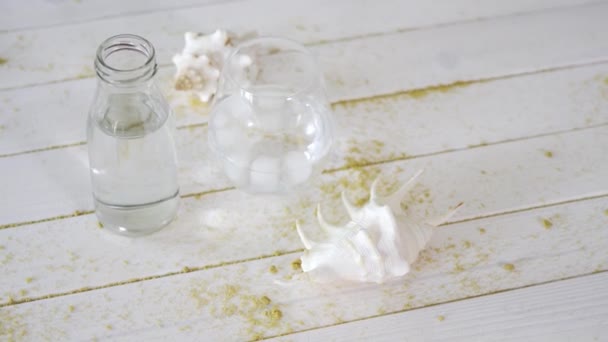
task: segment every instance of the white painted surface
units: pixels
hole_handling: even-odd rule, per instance
[[[606,289],[608,274],[600,274],[568,280],[477,298],[346,324],[326,329],[313,330],[270,341],[355,341],[371,340],[379,342],[388,341],[487,341],[491,340],[528,341],[604,341],[608,333],[608,314],[602,307],[608,305],[608,293]]]
[[[35,85],[93,75],[92,63],[97,46],[106,38],[112,35],[127,32],[149,37],[155,45],[159,63],[169,65],[171,56],[183,47],[183,33],[188,30],[207,32],[219,27],[239,32],[255,31],[265,35],[281,35],[306,43],[316,43],[411,29],[465,20],[530,11],[527,1],[507,2],[500,1],[484,2],[465,0],[460,4],[466,11],[456,11],[452,1],[444,1],[442,6],[427,7],[423,1],[386,0],[382,1],[362,0],[354,2],[347,0],[327,2],[322,0],[294,2],[279,0],[257,0],[211,5],[191,10],[187,9],[34,30],[1,34],[0,50],[8,61],[0,70],[0,89]],[[542,50],[540,43],[558,46],[570,41],[568,36],[587,29],[587,34],[576,37],[594,40],[599,46],[584,52],[606,51],[605,41],[599,32],[606,29],[608,23],[602,19],[608,8],[608,4],[600,3],[572,9],[567,8],[535,14],[516,16],[496,22],[495,30],[512,32],[511,39],[525,43],[536,42],[527,48]],[[461,44],[461,41],[480,40],[486,44],[480,46],[497,48],[498,42],[505,39],[492,30],[480,29],[476,25],[484,26],[484,21],[471,23],[475,29],[465,29],[466,36],[457,30],[453,30],[452,44]],[[440,46],[413,41],[407,46],[390,45],[382,48],[426,48],[434,51],[441,50]],[[448,65],[454,65],[454,58],[467,56],[451,55],[453,46],[447,45],[441,60]],[[370,47],[364,47],[373,53],[349,55],[355,62],[374,57],[376,52]],[[535,31],[529,32],[521,24],[529,16],[533,17]],[[573,54],[578,55],[577,41],[565,45],[573,45]],[[532,8],[552,7],[549,0],[543,5]],[[529,51],[525,56],[543,58]],[[560,35],[561,40],[543,39]],[[421,39],[428,42],[429,38],[422,35]],[[313,8],[324,8],[320,12]],[[560,58],[553,53],[552,58]],[[532,60],[530,66],[536,66]]]
[[[128,340],[136,338],[146,340],[153,337],[157,339],[178,338],[182,340],[197,340],[203,336],[210,340],[230,339],[243,340],[252,339],[260,333],[267,337],[300,330],[304,330],[377,315],[410,309],[553,280],[587,274],[604,267],[608,252],[608,231],[604,228],[608,219],[602,212],[608,205],[606,198],[479,220],[440,228],[430,243],[430,247],[416,267],[406,278],[382,285],[369,284],[346,286],[313,285],[292,270],[291,262],[298,257],[298,253],[272,257],[171,276],[1,308],[0,315],[13,319],[17,316],[31,339],[90,339],[95,338]],[[264,311],[275,306],[283,312],[283,318],[274,326],[265,326]],[[271,305],[251,309],[252,298],[269,297]],[[238,241],[245,246],[275,241],[261,237]],[[552,218],[555,223],[548,231],[540,222],[540,217]],[[273,264],[280,270],[275,275],[268,271]],[[146,258],[130,260],[135,263],[146,264]],[[514,266],[512,272],[504,268],[506,262]],[[542,316],[537,324],[552,317]],[[253,324],[251,319],[259,319],[262,324]],[[606,307],[597,310],[606,316]],[[44,278],[29,283],[33,287]],[[479,227],[484,227],[486,233],[480,234]],[[235,291],[226,290],[226,286],[233,286]],[[17,288],[25,287],[24,280]],[[84,267],[75,267],[77,273]],[[45,325],[38,324],[44,319]]]
[[[412,98],[411,94],[335,106],[335,115],[340,131],[334,154],[325,168],[336,168],[353,161],[372,162],[398,157],[423,155],[468,147],[484,143],[494,143],[600,125],[608,123],[608,86],[603,82],[608,72],[607,65],[598,65],[475,84],[445,92],[431,92],[425,97]],[[70,214],[77,210],[81,211],[92,210],[86,152],[86,145],[4,158],[0,158],[0,169],[10,168],[14,171],[0,178],[0,187],[15,195],[0,199],[0,225]],[[207,140],[205,127],[178,130],[178,150],[181,163],[180,183],[183,195],[228,187],[228,180],[218,171],[210,157],[205,145],[200,143]],[[530,155],[530,160],[521,160],[522,165],[543,161],[543,150],[551,147],[539,146],[537,152]],[[541,96],[535,91],[540,88],[546,90]],[[382,148],[376,146],[377,142],[384,144]],[[386,122],[396,123],[386,127]],[[31,194],[37,194],[33,200]]]
[[[233,190],[204,196],[200,200],[189,198],[183,200],[180,217],[171,227],[152,237],[136,240],[114,238],[99,230],[94,215],[0,230],[0,236],[11,241],[11,245],[3,253],[25,256],[23,260],[14,260],[4,265],[4,279],[0,280],[0,288],[8,289],[0,294],[1,302],[6,302],[9,297],[38,297],[54,293],[67,292],[83,287],[97,287],[109,282],[116,282],[179,271],[184,267],[201,267],[269,255],[279,250],[292,251],[302,247],[293,229],[296,218],[310,223],[306,227],[317,234],[312,218],[315,202],[325,202],[328,217],[340,217],[339,203],[332,193],[317,189],[340,189],[343,181],[362,182],[368,187],[373,177],[362,178],[358,171],[345,171],[321,176],[316,186],[291,198],[275,199],[257,199]],[[601,176],[608,171],[608,164],[596,162],[608,152],[608,127],[552,136],[385,164],[376,169],[369,167],[367,172],[382,171],[386,176],[398,174],[405,179],[414,170],[423,168],[427,171],[420,179],[423,187],[431,196],[417,208],[431,216],[447,211],[448,206],[463,202],[467,204],[452,219],[459,220],[481,217],[584,197],[608,195],[608,182]],[[18,283],[24,278],[20,270],[24,261],[33,266],[37,277],[50,281],[44,288],[28,288],[28,296],[18,296],[17,289],[10,288],[9,284]],[[568,161],[579,152],[579,148],[586,149],[586,160],[574,165]],[[366,190],[363,186],[350,186],[352,196],[363,196]],[[549,160],[541,152],[545,149],[555,151],[555,156]],[[145,256],[145,263],[129,262]],[[415,197],[413,203],[425,198],[421,195]],[[243,214],[240,208],[247,208]]]
[[[149,13],[181,10],[199,13],[198,7],[203,7],[215,3],[224,3],[237,0],[175,0],[170,2],[159,0],[132,0],[128,1],[112,0],[28,0],[28,6],[24,6],[17,0],[7,0],[0,3],[0,31],[9,31],[31,29],[48,26],[63,25],[105,19],[115,17],[138,16]],[[520,0],[507,3],[500,1],[486,1],[481,3],[474,1],[425,1],[410,0],[402,2],[405,8],[411,11],[415,11],[424,20],[432,15],[465,16],[477,13],[479,17],[504,14],[521,13],[521,12],[571,6],[595,2],[591,0],[561,0],[557,1],[537,0],[531,1]],[[266,8],[271,8],[271,3],[260,2],[259,7]],[[357,12],[362,16],[369,15],[369,12],[365,13]],[[386,18],[392,14],[387,13],[382,18]]]
[[[28,30],[45,27],[101,20],[114,17],[135,16],[153,12],[158,12],[182,8],[192,9],[214,3],[228,2],[231,0],[180,0],[176,1],[148,0],[131,0],[127,1],[113,0],[29,0],[26,7],[20,0],[7,0],[0,3],[0,31],[13,31]]]
[[[546,13],[531,14],[409,32],[398,33],[377,37],[358,38],[345,42],[310,47],[326,69],[329,98],[333,101],[380,95],[441,84],[482,79],[608,60],[608,42],[596,33],[608,31],[608,21],[604,20],[604,13],[608,13],[608,4],[565,10],[556,10]],[[84,141],[84,124],[95,85],[95,79],[89,78],[79,80],[0,92],[0,125],[5,126],[6,135],[0,133],[0,155]],[[161,71],[159,80],[177,113],[178,125],[207,122],[206,108],[191,106],[188,98],[171,91],[173,66]],[[177,44],[169,50],[173,52],[181,50],[181,38],[174,38],[168,42]],[[330,39],[330,32],[322,31],[315,35],[315,39]],[[11,80],[10,75],[2,75],[4,68],[9,74],[11,69],[6,67],[0,69],[1,79]],[[367,55],[360,51],[373,51]],[[550,39],[557,35],[561,39]],[[22,75],[28,71],[17,71]],[[37,79],[49,73],[42,73]],[[92,56],[86,64],[91,64]]]
[[[0,340],[152,340],[251,339],[283,335],[280,340],[541,340],[604,339],[608,334],[608,306],[605,287],[608,258],[608,162],[608,46],[604,37],[608,5],[586,1],[382,1],[288,2],[273,0],[251,0],[219,3],[182,1],[171,3],[133,1],[125,7],[102,7],[101,2],[78,3],[52,2],[38,4],[26,20],[12,20],[16,12],[1,11],[0,23],[0,57],[9,59],[0,71],[0,167]],[[339,129],[338,146],[311,187],[286,198],[254,198],[231,189],[208,155],[205,144],[207,109],[169,91],[172,68],[163,68],[160,77],[182,127],[178,132],[182,194],[219,191],[183,199],[180,218],[162,232],[136,241],[117,237],[98,228],[94,214],[60,217],[91,208],[85,146],[60,147],[83,141],[84,121],[94,83],[89,68],[95,47],[104,36],[127,29],[148,36],[157,46],[161,63],[182,46],[181,35],[187,29],[209,30],[217,26],[285,35],[310,44],[323,63]],[[345,186],[353,197],[361,198],[377,172],[404,180],[419,167],[427,170],[408,205],[418,213],[431,215],[464,200],[467,205],[432,238],[431,245],[408,276],[388,285],[314,286],[290,267],[301,247],[292,224],[301,218],[314,236],[313,207],[317,201],[323,202],[331,219],[344,218],[335,197]],[[276,306],[283,316],[273,325],[263,312]],[[457,87],[432,87],[471,79],[484,81]],[[254,307],[254,299],[267,295],[273,304]],[[271,265],[279,267],[276,275],[268,272]],[[544,228],[543,218],[553,224]]]

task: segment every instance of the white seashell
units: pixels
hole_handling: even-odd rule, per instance
[[[188,32],[185,33],[185,46],[181,54],[176,54],[173,58],[173,63],[177,66],[177,71],[175,77],[175,89],[194,92],[203,102],[208,102],[217,91],[218,81],[219,75],[225,59],[232,51],[238,40],[243,40],[251,37],[256,34],[249,34],[240,38],[233,34],[224,30],[219,29],[212,33],[207,35],[198,33]],[[243,68],[243,74],[245,73],[244,69],[253,63],[252,57],[243,56],[237,62],[236,68]]]
[[[422,171],[419,171],[397,191],[386,197],[379,197],[376,190],[378,179],[373,182],[370,193],[370,201],[360,208],[352,204],[342,191],[342,200],[351,220],[344,226],[336,226],[329,223],[323,217],[320,206],[317,209],[317,218],[321,227],[327,232],[328,240],[321,242],[314,242],[307,238],[298,224],[295,225],[306,250],[301,257],[303,271],[309,273],[313,279],[321,282],[339,280],[382,283],[390,279],[402,276],[409,272],[411,266],[430,239],[436,226],[448,220],[456,211],[460,205],[443,217],[428,221],[417,220],[406,215],[400,204],[401,200],[411,188]]]
[[[176,90],[185,90],[194,91],[199,97],[201,101],[208,102],[212,96],[216,92],[219,75],[219,70],[210,64],[209,58],[203,55],[195,57],[192,55],[186,55],[182,54],[173,56],[173,62],[177,67],[177,71],[175,83]]]

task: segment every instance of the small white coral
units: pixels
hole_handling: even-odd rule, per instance
[[[234,36],[229,34],[227,31],[218,29],[213,33],[206,35],[200,33],[188,32],[185,33],[185,46],[182,54],[199,55],[205,55],[209,57],[216,65],[221,64],[224,59],[230,53]]]
[[[207,35],[191,32],[185,32],[185,46],[181,54],[176,54],[173,58],[173,63],[177,66],[177,71],[175,77],[175,89],[185,91],[193,91],[203,102],[207,102],[213,97],[217,90],[219,76],[225,59],[232,51],[235,44],[239,41],[252,36],[252,33],[238,38],[236,35],[224,30],[219,29],[212,33]],[[237,67],[244,69],[253,63],[252,58],[248,56],[241,56],[237,62]]]
[[[317,218],[321,227],[328,234],[325,241],[317,242],[309,240],[297,224],[297,230],[306,249],[301,258],[302,270],[310,275],[315,280],[323,282],[339,280],[382,283],[388,280],[407,274],[421,251],[429,241],[436,226],[448,220],[462,203],[446,215],[432,220],[419,219],[408,215],[401,207],[400,202],[423,171],[419,171],[396,192],[386,197],[379,196],[376,191],[377,179],[372,185],[370,199],[363,207],[358,208],[348,201],[346,195],[342,192],[342,200],[351,219],[345,226],[335,226],[327,222],[323,217],[319,206],[317,213]]]
[[[191,90],[197,93],[201,101],[205,102],[209,101],[211,97],[216,91],[220,71],[216,68],[212,66],[208,57],[204,55],[196,56],[185,54],[173,56],[173,61],[177,67],[177,73],[175,83],[175,89],[180,90]]]

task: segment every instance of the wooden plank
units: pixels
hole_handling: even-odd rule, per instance
[[[596,61],[608,58],[608,42],[604,39],[598,41],[596,36],[608,22],[601,16],[603,8],[585,7],[569,11],[562,11],[453,26],[362,39],[313,47],[314,52],[321,57],[327,75],[329,98],[333,101],[391,93],[466,80],[485,79],[535,70]],[[84,141],[84,125],[95,87],[93,78],[57,84],[0,92],[0,123],[4,128],[0,134],[0,155],[80,142]],[[189,99],[171,90],[171,75],[174,71],[170,68],[163,70],[160,81],[176,112],[179,125],[202,123],[207,121],[207,107],[192,104]],[[497,39],[502,45],[487,48],[490,39]],[[574,24],[581,18],[587,18],[582,25]],[[411,67],[394,69],[397,64]],[[455,64],[445,64],[450,57]],[[522,54],[518,51],[529,51],[531,54]],[[522,32],[514,31],[513,27],[520,28]],[[363,55],[361,51],[374,51]]]
[[[540,138],[556,130],[538,131],[536,127],[516,139],[538,136],[532,139],[437,155],[450,149],[429,150],[421,158],[352,171],[334,172],[322,177],[315,187],[297,197],[277,201],[254,199],[233,191],[185,200],[181,221],[161,234],[136,242],[102,234],[91,215],[0,231],[2,263],[10,266],[10,287],[5,304],[47,294],[56,298],[0,308],[0,337],[62,340],[101,337],[109,339],[158,338],[199,339],[204,334],[211,339],[235,335],[240,339],[283,334],[523,286],[605,270],[607,241],[605,209],[608,205],[606,197],[495,217],[487,217],[555,202],[607,194],[608,185],[600,179],[608,168],[601,161],[606,149],[608,134],[607,128],[594,119],[603,117],[605,103],[596,100],[589,107],[591,120],[578,127],[579,118],[569,128],[598,127]],[[362,286],[343,288],[315,287],[300,281],[279,289],[272,281],[291,276],[290,264],[296,253],[242,263],[245,252],[257,258],[275,250],[298,246],[291,224],[297,216],[310,222],[313,201],[335,199],[330,195],[349,179],[357,198],[378,169],[404,177],[403,167],[410,169],[424,166],[429,170],[423,184],[434,184],[432,188],[419,187],[413,201],[421,200],[435,213],[463,198],[470,205],[456,217],[461,223],[448,226],[433,241],[434,248],[406,281],[380,287]],[[209,188],[210,179],[219,187],[223,180],[210,175],[214,167],[200,165],[205,156],[204,147],[185,140],[183,144],[184,172],[193,176],[186,188],[196,191]],[[330,166],[352,165],[402,157],[401,153],[374,160],[365,156],[384,155],[392,146],[377,152],[378,142],[366,135],[365,152],[357,154],[351,148],[361,146],[361,141],[341,141],[340,147],[352,154],[332,160]],[[107,288],[68,296],[57,292],[57,288],[79,292],[75,285]],[[602,74],[587,80],[597,95],[604,96]],[[205,140],[205,129],[195,128],[181,137]],[[413,101],[420,93],[414,92],[388,100]],[[56,165],[46,177],[67,177]],[[368,90],[369,85],[356,86],[359,77],[350,77],[351,88]],[[83,160],[82,148],[64,160]],[[283,312],[281,317],[265,314],[275,306]],[[272,298],[272,305],[259,305],[263,294]],[[269,274],[270,265],[277,265],[283,273]],[[219,266],[195,273],[190,267]],[[36,158],[28,165],[47,167]],[[455,135],[448,142],[462,143],[463,138]],[[445,118],[445,110],[437,113],[435,120]],[[332,218],[341,217],[341,212],[330,210]],[[33,254],[30,245],[46,253]],[[552,226],[542,225],[543,219],[551,219]],[[479,223],[489,226],[482,235]],[[507,131],[506,135],[521,133],[526,130]],[[398,153],[405,151],[401,144],[396,144]],[[378,79],[390,79],[385,71]],[[67,182],[58,185],[73,190]],[[464,222],[481,216],[487,219]],[[110,284],[112,279],[125,285]],[[425,143],[416,148],[424,152]],[[454,189],[451,194],[441,189]],[[386,63],[396,61],[389,56]],[[335,83],[345,82],[333,77]],[[50,239],[51,233],[61,233]]]
[[[1,35],[0,50],[4,59],[9,60],[0,69],[0,89],[11,88],[78,78],[92,75],[91,65],[97,45],[105,38],[115,34],[129,32],[150,38],[156,47],[159,63],[170,63],[170,57],[183,48],[183,32],[190,30],[209,31],[221,27],[240,32],[255,29],[263,34],[287,36],[305,43],[337,40],[355,36],[397,31],[489,16],[525,12],[529,3],[523,0],[505,3],[500,1],[480,2],[472,0],[446,1],[438,8],[434,2],[388,0],[380,2],[365,0],[354,2],[343,0],[328,3],[320,0],[293,3],[277,0],[265,0],[211,5],[203,8],[178,10],[169,12],[91,22],[63,27],[56,27],[19,33],[12,32]],[[579,61],[593,59],[594,55],[607,49],[601,34],[608,25],[603,19],[608,7],[604,3],[497,20],[474,22],[457,29],[443,27],[421,32],[402,33],[410,38],[398,45],[364,46],[367,41],[356,43],[359,49],[354,56],[361,62],[380,62],[376,56],[379,51],[389,49],[394,53],[400,49],[409,52],[419,49],[424,53],[430,53],[435,65],[432,73],[436,76],[445,70],[463,67],[474,62],[468,59],[482,51],[493,56],[480,66],[503,64],[519,69],[538,67],[538,61],[547,62],[542,68],[567,58]],[[441,36],[451,39],[444,44],[428,44]],[[461,46],[475,49],[468,54],[458,53]],[[273,8],[272,13],[282,13],[270,21],[268,8]],[[410,65],[410,58],[389,65]],[[398,68],[396,75],[412,72],[404,68]],[[564,58],[554,50],[561,46],[564,50]],[[314,11],[314,15],[303,14],[322,7],[324,11]],[[589,46],[588,39],[592,39],[594,48],[580,49]],[[358,72],[368,67],[363,66],[352,70]],[[529,51],[525,54],[514,54],[515,51]],[[348,54],[334,56],[342,60]],[[552,5],[545,0],[545,8]],[[528,62],[522,66],[522,59]],[[372,51],[365,54],[360,51]]]
[[[202,7],[211,3],[226,2],[231,0],[180,0],[169,2],[158,0],[147,1],[143,0],[132,0],[128,1],[112,0],[107,1],[91,0],[58,1],[30,0],[26,6],[18,1],[4,1],[0,3],[0,32],[5,31],[32,30],[36,28],[87,22],[113,17],[140,15],[144,13],[163,11],[186,7],[190,8],[197,7]]]
[[[608,85],[603,81],[608,73],[607,65],[593,66],[474,84],[465,87],[439,88],[434,91],[417,92],[378,99],[339,104],[334,107],[339,133],[334,154],[328,161],[326,169],[409,156],[414,156],[466,148],[471,145],[493,143],[608,123]],[[86,145],[0,159],[0,170],[7,170],[0,179],[0,189],[11,196],[0,196],[0,224],[43,219],[92,209],[87,161]],[[208,153],[206,146],[206,127],[179,130],[178,142],[181,170],[180,175],[183,194],[219,189],[229,186]],[[544,89],[544,96],[536,95],[537,89]],[[540,150],[537,156],[544,157]]]
[[[198,268],[256,258],[299,249],[301,245],[293,229],[295,220],[301,219],[314,237],[319,234],[311,218],[317,201],[323,203],[325,215],[331,220],[344,222],[344,211],[337,200],[340,190],[346,188],[354,201],[365,198],[372,180],[381,172],[393,180],[406,179],[417,169],[427,169],[408,202],[414,212],[431,217],[444,212],[451,206],[462,201],[467,204],[455,215],[454,220],[468,220],[586,197],[608,195],[607,164],[601,160],[608,150],[608,126],[594,129],[496,145],[384,164],[374,167],[323,174],[313,186],[290,197],[268,198],[253,197],[237,191],[229,191],[184,199],[178,219],[164,230],[149,237],[135,240],[115,236],[98,228],[94,215],[85,215],[63,220],[56,220],[29,226],[0,230],[0,239],[5,247],[0,253],[0,259],[5,258],[0,286],[2,302],[72,291],[82,287],[97,287],[133,279],[179,272],[185,267]],[[542,216],[534,213],[535,230],[543,233]],[[562,224],[564,214],[544,217],[557,225]],[[23,283],[29,276],[38,279],[34,284]],[[546,149],[554,152],[552,159],[543,155]],[[512,239],[521,237],[522,231],[514,230]],[[511,255],[507,260],[515,260],[521,256]],[[21,288],[28,292],[20,295]],[[480,228],[484,223],[474,223]],[[9,193],[18,193],[10,188]]]
[[[605,286],[608,281],[608,273],[603,273],[522,289],[411,311],[285,336],[270,341],[351,341],[355,340],[392,341],[487,341],[491,340],[536,341],[600,341],[608,335],[608,293]]]
[[[605,228],[608,218],[604,213],[608,203],[608,198],[573,203],[461,223],[439,228],[414,270],[405,278],[383,285],[316,286],[292,269],[291,264],[299,253],[290,254],[128,284],[0,308],[2,332],[34,340],[46,339],[61,340],[102,338],[115,340],[160,339],[199,340],[201,335],[210,340],[230,338],[241,340],[280,335],[476,296],[605,270],[608,260],[608,232]],[[222,246],[229,244],[231,252],[240,252],[233,243],[242,244],[242,249],[253,248],[258,245],[281,247],[273,242],[272,229],[256,236],[256,229],[250,229],[226,240],[204,240]],[[155,263],[148,257],[154,255],[172,256],[165,249],[176,244],[165,241],[161,243],[148,242],[149,256],[141,255],[132,261],[142,266]],[[14,283],[15,291],[23,287],[50,286],[55,279],[36,278],[36,272],[41,271],[22,260],[24,265],[30,265],[31,282]],[[540,221],[542,217],[553,219],[551,229],[545,229]],[[576,310],[570,317],[592,318]],[[105,242],[91,237],[85,241],[98,243],[95,249]],[[133,245],[126,241],[121,250],[126,253]],[[194,230],[188,235],[206,234],[208,230]],[[80,265],[74,271],[80,273],[91,266]],[[519,311],[527,308],[507,306],[507,310]],[[604,316],[606,308],[590,311]],[[269,271],[273,264],[279,269],[276,275]],[[269,297],[270,305],[263,304],[263,296]],[[288,239],[294,239],[295,233],[290,229]],[[100,270],[100,274],[107,277],[113,274]],[[222,229],[229,229],[229,223],[222,223]],[[116,261],[116,270],[123,267]],[[446,314],[446,319],[457,319]]]
[[[157,0],[148,1],[140,0],[134,0],[123,2],[118,0],[100,1],[83,1],[79,0],[71,1],[54,1],[34,0],[28,2],[28,7],[16,1],[5,1],[0,4],[0,32],[21,30],[86,22],[114,17],[135,16],[153,12],[166,12],[188,7],[187,11],[194,11],[197,7],[201,7],[214,3],[223,3],[236,0],[181,0],[169,2]],[[410,10],[415,11],[425,18],[435,15],[467,16],[479,11],[479,17],[489,16],[527,11],[534,11],[567,6],[573,6],[593,2],[588,0],[571,0],[549,1],[544,0],[526,1],[518,0],[507,4],[503,2],[483,3],[479,4],[472,1],[452,1],[448,2],[434,1],[408,1],[407,5]],[[264,2],[259,5],[264,7]],[[310,4],[314,6],[319,4]]]

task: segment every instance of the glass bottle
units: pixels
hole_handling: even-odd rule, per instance
[[[96,94],[89,113],[87,128],[87,138],[93,194],[97,216],[104,227],[122,235],[135,236],[148,234],[159,230],[170,222],[176,215],[179,198],[176,155],[174,144],[174,125],[172,111],[154,81],[157,68],[154,48],[150,42],[136,35],[123,34],[107,38],[98,48],[95,61],[95,68],[98,80]]]

